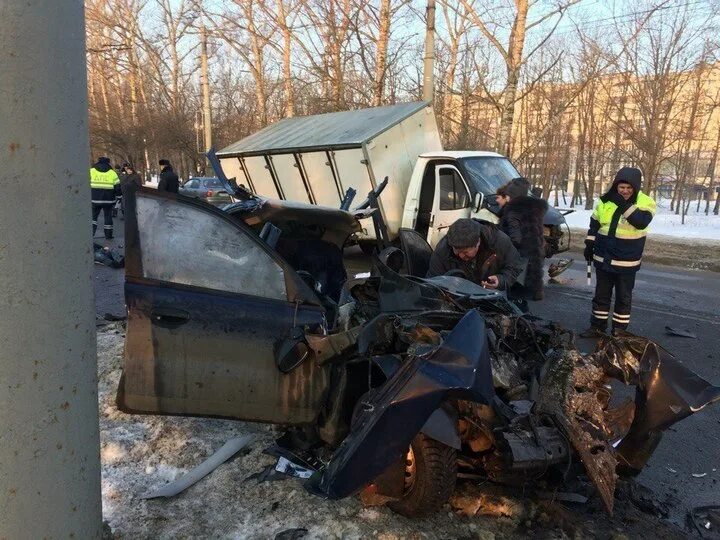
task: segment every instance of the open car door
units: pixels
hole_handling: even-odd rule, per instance
[[[325,313],[316,296],[284,261],[250,230],[221,211],[202,202],[145,188],[129,192],[126,203],[126,272],[125,293],[128,315],[123,374],[118,392],[118,407],[127,412],[218,416],[275,423],[294,424],[312,422],[317,416],[328,386],[327,368],[320,367],[310,360],[304,361],[288,373],[282,373],[276,365],[274,350],[298,327],[314,332],[322,332],[325,326]]]

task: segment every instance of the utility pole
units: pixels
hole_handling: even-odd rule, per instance
[[[204,152],[212,147],[212,124],[210,100],[210,94],[208,68],[207,41],[207,32],[205,26],[201,25],[201,69],[203,100],[203,115],[204,137]]]
[[[100,538],[102,529],[100,479],[96,345],[90,215],[88,112],[83,0],[1,0],[0,5],[0,209],[0,401],[0,538]],[[28,185],[42,189],[42,196],[27,197]]]
[[[435,51],[435,0],[427,0],[426,15],[426,31],[424,57],[423,90],[423,100],[433,103],[434,99],[434,73]]]

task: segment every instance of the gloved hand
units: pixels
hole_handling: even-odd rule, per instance
[[[616,204],[623,212],[632,205],[632,201],[633,197],[627,200],[626,200],[615,190],[610,193],[610,201]]]
[[[591,262],[593,260],[594,248],[594,242],[586,242],[586,246],[584,250],[584,257],[587,262]]]

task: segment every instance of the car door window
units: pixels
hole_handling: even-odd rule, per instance
[[[162,281],[280,300],[287,300],[284,271],[282,267],[254,240],[220,217],[204,210],[169,199],[150,197],[138,197],[137,202],[137,218],[141,249],[141,258],[144,277]]]
[[[442,168],[439,172],[439,210],[455,210],[469,207],[470,198],[463,181],[459,174],[455,169],[449,168]]]
[[[185,188],[188,189],[196,189],[199,185],[199,181],[195,179],[193,180],[191,180],[184,185]]]

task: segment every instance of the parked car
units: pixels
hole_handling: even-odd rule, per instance
[[[399,247],[389,247],[377,256],[370,276],[348,280],[341,251],[346,241],[374,210],[350,212],[334,208],[248,196],[223,210],[180,196],[144,188],[127,194],[125,292],[128,313],[123,370],[116,399],[120,410],[132,413],[195,415],[280,424],[292,431],[286,440],[295,455],[312,452],[316,468],[305,487],[333,499],[365,491],[401,514],[418,517],[439,510],[452,494],[459,471],[524,488],[541,478],[547,491],[566,480],[572,464],[581,464],[589,480],[588,491],[596,490],[611,513],[617,471],[635,473],[641,470],[660,441],[663,430],[720,398],[720,389],[699,377],[654,342],[631,335],[603,339],[592,355],[576,350],[573,333],[550,321],[524,316],[502,294],[455,276],[424,277],[432,250],[424,237],[411,228],[398,231]],[[610,377],[637,388],[635,400],[618,404],[611,400]],[[189,225],[178,235],[177,224]]]
[[[179,187],[180,194],[190,197],[198,198],[216,206],[221,206],[229,203],[233,201],[231,194],[221,180],[215,177],[192,177]]]

